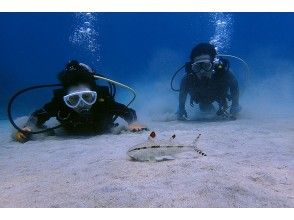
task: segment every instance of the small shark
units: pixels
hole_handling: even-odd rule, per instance
[[[141,144],[136,145],[128,150],[127,154],[132,160],[139,161],[144,162],[142,161],[157,162],[175,159],[174,155],[183,152],[194,150],[198,153],[203,156],[208,156],[196,147],[201,134],[198,135],[191,145],[183,145],[178,143],[174,140],[176,136],[175,133],[169,140],[163,141],[165,140],[156,140],[156,135],[154,131],[150,133],[150,134],[147,141]]]

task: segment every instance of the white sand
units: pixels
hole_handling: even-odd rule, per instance
[[[73,138],[50,137],[46,139],[19,144],[11,141],[7,122],[3,121],[0,126],[0,207],[294,207],[294,118],[277,118],[272,120],[265,119],[257,121],[250,119],[242,119],[231,122],[191,122],[187,123],[173,122],[154,123],[149,126],[157,132],[160,138],[168,138],[175,132],[179,142],[190,143],[198,133],[203,133],[198,147],[209,155],[201,158],[194,152],[187,152],[178,156],[177,160],[154,163],[143,163],[129,161],[126,155],[127,148],[144,141],[147,137],[147,132],[139,134],[104,135],[95,137]]]

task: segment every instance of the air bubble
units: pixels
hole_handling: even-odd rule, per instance
[[[99,34],[97,30],[98,27],[96,23],[97,19],[97,15],[93,13],[77,13],[76,12],[75,17],[74,29],[69,38],[69,40],[71,44],[78,48],[82,49],[89,52],[98,62],[100,59],[100,50],[101,46],[98,44],[98,40]]]
[[[211,13],[210,16],[210,22],[214,27],[214,33],[212,37],[210,39],[210,43],[213,44],[218,52],[226,52],[230,47],[232,32],[233,18],[231,14],[225,13]]]

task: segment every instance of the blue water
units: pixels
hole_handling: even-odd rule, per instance
[[[174,71],[188,59],[190,51],[197,43],[213,40],[215,36],[219,37],[219,51],[239,56],[245,59],[251,67],[251,79],[265,79],[270,79],[271,75],[293,75],[294,45],[294,13],[239,13],[223,14],[201,13],[93,13],[89,14],[65,13],[0,13],[0,43],[1,47],[0,60],[0,104],[0,118],[5,118],[8,99],[12,94],[21,88],[37,84],[57,83],[56,74],[61,71],[67,61],[71,59],[77,59],[88,64],[96,70],[112,78],[133,86],[140,92],[140,85],[144,85],[144,89],[150,85],[150,92],[154,92],[159,86],[155,83],[161,81],[163,87],[168,88],[169,79]],[[26,113],[33,111],[35,107],[32,103],[38,105],[47,101],[41,92],[35,92],[29,98],[21,100]],[[288,87],[276,98],[288,100],[286,104],[294,100],[292,94],[287,94],[293,92],[293,77],[290,77],[285,86],[285,81],[277,81],[278,89]],[[217,26],[217,19],[227,22],[225,26]],[[178,104],[170,103],[175,112]],[[140,103],[141,98],[140,93],[136,103]],[[24,109],[15,109],[16,112],[20,112]],[[165,92],[173,94],[170,89]],[[269,96],[268,91],[264,96]],[[272,88],[273,92],[277,88]]]

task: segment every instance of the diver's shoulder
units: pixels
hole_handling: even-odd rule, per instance
[[[53,91],[53,95],[56,97],[63,97],[64,96],[66,92],[65,93],[65,89],[61,88],[57,89],[54,89]]]
[[[226,71],[221,74],[215,74],[216,76],[220,76],[224,78],[229,78],[234,77],[234,73],[230,70],[228,70]]]
[[[98,85],[100,86],[97,85],[95,88],[96,91],[101,92],[109,92],[109,87],[107,86],[102,86]]]
[[[100,97],[109,98],[110,98],[111,94],[110,95],[109,87],[107,86],[102,86],[98,85],[100,86],[97,85],[95,89],[95,90]]]

